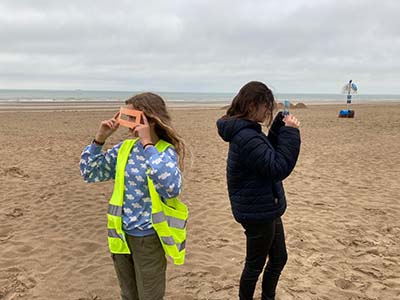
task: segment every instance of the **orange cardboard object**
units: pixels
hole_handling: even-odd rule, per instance
[[[134,127],[140,124],[143,124],[142,120],[142,116],[143,112],[136,110],[123,107],[120,108],[120,113],[118,117],[118,123],[123,126],[127,127],[131,129],[134,129]],[[123,119],[122,116],[128,116],[130,120]]]

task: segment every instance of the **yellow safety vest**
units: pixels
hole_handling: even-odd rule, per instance
[[[186,226],[188,215],[188,207],[177,198],[166,199],[162,200],[160,196],[157,192],[151,179],[147,176],[148,185],[152,204],[152,211],[151,222],[160,240],[166,255],[171,257],[176,265],[183,265],[185,256]],[[108,242],[111,253],[118,254],[129,254],[130,252],[122,227],[122,209],[124,193],[124,177],[125,169],[129,155],[133,147],[139,139],[130,139],[124,141],[119,150],[117,159],[114,190],[109,205],[107,216],[108,222]],[[164,152],[168,147],[172,145],[165,141],[160,139],[155,146],[159,152]]]

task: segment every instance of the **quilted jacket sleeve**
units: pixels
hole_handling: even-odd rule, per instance
[[[240,159],[247,168],[250,168],[256,171],[262,176],[270,178],[275,181],[281,181],[288,177],[294,168],[298,158],[301,143],[299,130],[295,128],[285,126],[280,128],[276,137],[276,143],[273,147],[267,140],[264,134],[251,129],[245,129],[240,132],[236,141],[238,144],[240,151]]]

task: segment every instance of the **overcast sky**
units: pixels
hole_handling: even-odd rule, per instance
[[[400,1],[396,0],[291,0],[263,1],[209,0],[147,0],[143,1],[127,0],[77,0],[0,0],[0,89],[65,89],[183,91],[206,92],[236,92],[246,81],[261,80],[278,92],[339,93],[342,86],[351,78],[358,84],[360,93],[400,94]]]

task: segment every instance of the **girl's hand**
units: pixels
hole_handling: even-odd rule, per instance
[[[96,134],[95,139],[100,143],[104,143],[106,139],[110,136],[119,128],[119,124],[117,120],[118,116],[119,116],[119,112],[114,115],[112,119],[106,120],[101,122],[100,126]]]
[[[292,115],[288,114],[290,115],[286,115],[283,119],[284,124],[285,122],[285,126],[290,127],[299,128],[300,124],[300,123],[297,119],[297,118]]]
[[[140,142],[144,145],[149,144],[147,143],[152,143],[151,136],[151,131],[150,126],[146,117],[144,113],[143,112],[142,116],[144,123],[145,124],[138,124],[133,130],[134,133],[140,138]]]

